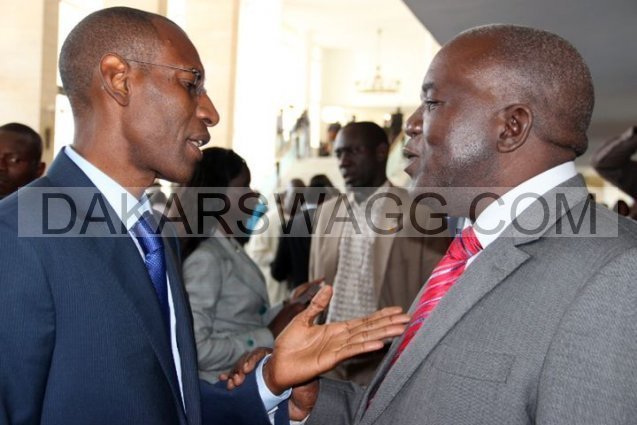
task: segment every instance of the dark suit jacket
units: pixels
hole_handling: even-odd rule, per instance
[[[298,213],[290,219],[290,231],[280,237],[275,258],[271,265],[271,271],[272,277],[279,281],[287,280],[291,290],[292,289],[303,283],[308,282],[311,238],[313,223],[316,211],[316,207]]]
[[[109,425],[149,424],[156,425],[197,425],[201,423],[201,407],[197,364],[190,309],[182,286],[175,237],[165,238],[167,268],[176,317],[176,334],[181,362],[183,389],[183,403],[171,353],[170,341],[164,330],[159,305],[145,266],[134,243],[113,211],[87,177],[65,154],[61,153],[53,163],[47,175],[0,203],[0,293],[3,301],[0,311],[0,424]],[[252,423],[268,423],[257,393],[247,388],[237,396],[216,398],[217,391],[206,395],[218,414],[219,424],[243,423],[232,415],[244,406],[257,406],[257,418]],[[51,192],[48,214],[43,214],[43,192]],[[39,238],[44,229],[64,232]],[[63,229],[73,218],[72,204],[75,209],[75,226]]]
[[[567,181],[532,204],[494,241],[482,251],[440,302],[393,366],[389,362],[398,348],[395,341],[369,388],[365,390],[339,382],[323,380],[318,401],[307,423],[339,425],[429,425],[634,424],[637,416],[637,260],[637,224],[589,201],[583,180],[579,175]],[[370,390],[377,389],[370,402]]]

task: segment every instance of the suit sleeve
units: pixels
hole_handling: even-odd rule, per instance
[[[202,404],[202,425],[271,425],[270,419],[261,399],[259,393],[254,372],[247,375],[245,382],[237,388],[231,391],[226,390],[224,381],[213,385],[204,381],[200,381]],[[289,424],[287,400],[279,404],[275,417],[275,425]]]
[[[320,387],[318,399],[305,425],[320,425],[324,424],[337,425],[350,425],[354,423],[355,415],[364,394],[364,389],[352,383],[327,379],[320,379]]]
[[[564,316],[547,355],[538,390],[537,424],[634,424],[637,413],[637,249],[633,248],[618,256],[599,271],[587,284]]]
[[[196,250],[185,260],[183,270],[184,283],[188,294],[193,316],[195,337],[197,346],[198,366],[200,370],[211,371],[230,369],[242,354],[251,350],[256,346],[273,346],[273,336],[267,327],[259,328],[223,337],[219,337],[214,334],[214,321],[216,314],[217,305],[220,300],[221,290],[224,281],[223,264],[224,260],[204,250]]]
[[[54,346],[55,330],[55,317],[53,301],[44,270],[35,251],[27,239],[18,237],[15,233],[0,229],[0,294],[2,294],[2,306],[0,310],[0,425],[19,424],[39,424],[40,420],[48,373]]]

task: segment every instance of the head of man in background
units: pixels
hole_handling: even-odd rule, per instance
[[[372,122],[351,122],[341,129],[338,133],[334,147],[334,153],[338,161],[339,169],[348,189],[354,191],[357,201],[365,199],[379,187],[387,181],[386,170],[389,148],[388,138],[384,130],[378,125]]]
[[[42,175],[45,169],[45,163],[41,161],[42,151],[43,147],[42,140],[38,133],[28,126],[18,123],[9,123],[0,127],[0,199],[4,198],[21,187],[29,183]]]

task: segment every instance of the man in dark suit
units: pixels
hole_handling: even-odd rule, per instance
[[[190,309],[181,282],[176,238],[168,225],[160,235],[147,198],[141,196],[157,177],[186,183],[201,155],[199,147],[210,139],[207,128],[216,124],[219,117],[203,86],[204,71],[197,52],[183,30],[164,17],[128,8],[108,8],[89,15],[72,30],[61,49],[60,74],[74,113],[76,138],[54,161],[48,174],[0,202],[0,345],[0,424],[104,425],[108,424],[197,425],[202,422],[200,391]],[[379,339],[402,331],[402,326],[389,325],[378,332],[369,324],[397,323],[395,317],[380,314],[370,320],[331,327],[312,327],[312,321],[330,299],[329,289],[318,296],[281,341],[283,357],[299,358],[298,346],[310,354],[323,354],[323,366],[318,366],[313,355],[308,356],[309,370],[317,372],[350,355],[378,348]],[[268,392],[277,383],[290,384],[289,372],[266,364],[261,375],[250,375],[247,385],[234,392],[203,386],[203,401],[215,424],[270,424],[268,415],[276,406]],[[340,336],[341,343],[315,344]],[[352,325],[362,333],[350,332]]]
[[[422,86],[422,104],[406,123],[408,171],[416,187],[422,187],[430,200],[434,190],[443,196],[448,214],[465,218],[466,225],[419,294],[411,310],[413,317],[404,335],[393,344],[367,390],[350,384],[322,379],[294,390],[292,400],[304,406],[297,419],[311,412],[307,424],[406,424],[633,424],[637,415],[637,280],[637,225],[592,202],[572,160],[585,151],[594,98],[591,74],[577,50],[563,38],[544,31],[509,25],[491,25],[467,30],[442,47],[430,65]],[[275,350],[270,363],[279,362]]]

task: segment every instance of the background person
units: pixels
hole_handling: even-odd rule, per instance
[[[449,241],[447,237],[428,237],[420,233],[412,237],[390,230],[388,234],[382,234],[368,225],[368,219],[384,230],[399,227],[394,217],[401,215],[408,226],[412,203],[405,189],[396,187],[387,179],[386,168],[389,145],[385,131],[374,122],[351,122],[339,131],[334,148],[340,171],[345,181],[346,193],[324,202],[317,211],[316,228],[311,241],[309,272],[310,279],[324,278],[326,283],[333,285],[334,293],[327,315],[327,322],[347,320],[389,305],[398,305],[406,309],[411,305],[421,286],[444,253]],[[383,356],[381,351],[341,364],[332,374],[339,379],[352,380],[362,385],[368,384]],[[420,218],[420,226],[433,229],[432,220],[425,211]]]
[[[305,304],[289,300],[271,307],[268,298],[264,276],[234,237],[244,234],[239,227],[239,222],[245,224],[250,217],[249,212],[242,211],[240,207],[243,198],[250,195],[250,172],[243,158],[231,150],[218,147],[203,150],[203,160],[196,165],[194,174],[186,189],[201,195],[225,195],[228,209],[218,220],[205,220],[201,237],[186,238],[184,245],[183,277],[193,315],[195,340],[197,345],[199,377],[211,383],[217,382],[219,374],[227,372],[244,353],[258,347],[272,347],[274,340],[293,317],[305,308]],[[183,206],[187,208],[197,208],[196,203]],[[205,210],[220,210],[220,208],[205,208]]]
[[[41,138],[37,132],[25,125],[18,123],[8,123],[0,127],[0,199],[5,197],[39,177],[43,174],[46,166],[41,160],[43,146]]]

